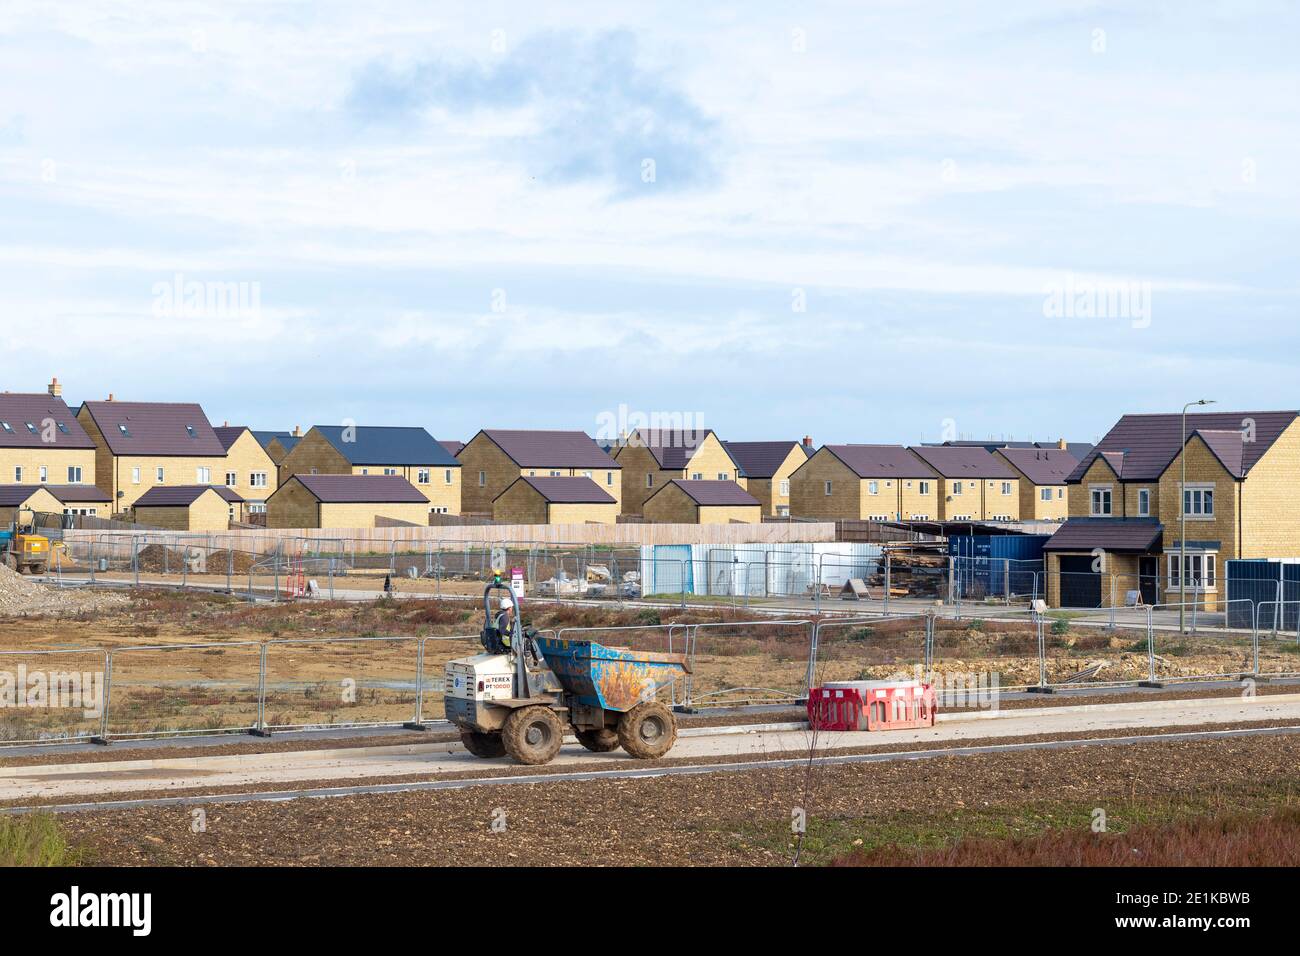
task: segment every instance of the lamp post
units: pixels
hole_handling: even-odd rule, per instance
[[[1187,409],[1193,406],[1203,406],[1216,403],[1213,400],[1202,399],[1184,404],[1182,411],[1182,442],[1180,448],[1181,471],[1179,493],[1180,520],[1179,579],[1180,612],[1179,616],[1180,634],[1185,633],[1185,599],[1187,570],[1186,555],[1186,517],[1187,509],[1186,486],[1186,449],[1187,431],[1186,427]]]

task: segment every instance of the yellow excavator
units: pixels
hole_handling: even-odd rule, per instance
[[[0,558],[10,570],[36,575],[45,574],[50,561],[51,547],[49,538],[37,532],[35,511],[25,507],[17,510],[8,530],[0,531]]]

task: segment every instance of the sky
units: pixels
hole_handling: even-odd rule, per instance
[[[4,1],[0,17],[0,343],[9,359],[1,388],[37,392],[57,375],[67,398],[201,402],[211,420],[270,430],[339,422],[423,426],[439,438],[466,440],[481,427],[576,428],[597,436],[620,423],[684,421],[738,440],[813,438],[815,443],[988,438],[1097,440],[1124,412],[1175,411],[1196,398],[1216,399],[1219,410],[1300,409],[1300,59],[1300,4],[1259,2],[744,3],[96,2]]]

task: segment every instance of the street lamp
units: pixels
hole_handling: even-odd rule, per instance
[[[1201,399],[1184,405],[1182,411],[1182,443],[1180,447],[1181,474],[1179,492],[1180,521],[1179,578],[1180,613],[1179,617],[1180,633],[1185,633],[1185,598],[1187,569],[1186,554],[1186,517],[1187,509],[1186,486],[1186,448],[1187,432],[1186,428],[1187,410],[1193,406],[1203,406],[1216,403],[1214,400]]]

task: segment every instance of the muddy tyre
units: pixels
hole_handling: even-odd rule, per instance
[[[513,711],[505,722],[501,736],[505,750],[512,758],[523,764],[536,765],[548,763],[557,755],[562,742],[564,726],[553,710],[542,706],[529,706]]]
[[[617,726],[617,734],[620,744],[628,754],[639,759],[654,759],[662,756],[672,748],[678,735],[674,716],[665,705],[657,702],[642,702],[621,716]]]
[[[42,564],[33,565],[31,569],[31,575],[40,576],[46,574],[47,570],[47,566]]]
[[[589,751],[600,753],[613,751],[620,746],[619,736],[615,730],[607,729],[592,729],[594,730],[576,731],[576,736],[580,744]]]
[[[495,758],[505,756],[506,750],[501,735],[493,733],[484,733],[469,731],[461,731],[461,737],[462,743],[467,751],[474,756],[481,758]]]

